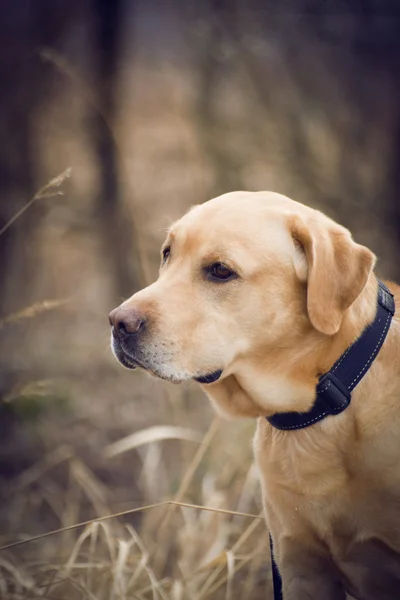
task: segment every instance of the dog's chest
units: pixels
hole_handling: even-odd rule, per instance
[[[255,454],[259,466],[268,520],[272,531],[277,540],[284,538],[297,539],[326,553],[336,566],[348,590],[362,590],[362,596],[353,595],[368,600],[398,597],[389,594],[400,589],[400,477],[395,456],[391,466],[388,455],[383,457],[371,441],[370,455],[364,451],[348,456],[345,447],[305,435],[296,442],[294,436],[291,444],[281,444],[279,435],[268,436],[260,426],[255,442]]]
[[[291,535],[303,531],[312,533],[339,552],[345,551],[351,544],[375,537],[399,544],[398,549],[400,553],[400,473],[396,454],[390,458],[379,452],[371,439],[369,452],[362,448],[358,451],[352,445],[352,452],[346,452],[345,441],[341,446],[336,440],[315,436],[305,430],[303,436],[290,436],[290,443],[282,443],[286,433],[275,432],[272,436],[261,425],[255,439],[255,455],[259,467],[265,501],[270,506],[280,523],[281,529]]]

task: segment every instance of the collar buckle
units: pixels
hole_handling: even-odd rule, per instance
[[[379,281],[378,292],[378,303],[392,315],[396,314],[395,313],[395,303],[393,294],[389,290],[386,285]]]
[[[332,372],[328,372],[321,377],[316,388],[318,398],[322,399],[326,406],[328,414],[337,414],[341,412],[349,405],[351,398],[351,393],[348,389]]]

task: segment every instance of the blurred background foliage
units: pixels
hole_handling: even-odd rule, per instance
[[[91,518],[171,498],[195,503],[258,514],[262,507],[251,456],[252,421],[221,424],[195,386],[176,387],[121,370],[110,355],[107,312],[157,276],[159,246],[170,223],[191,206],[226,191],[272,189],[321,209],[351,229],[355,238],[378,253],[380,275],[399,279],[400,207],[400,15],[396,0],[164,0],[3,0],[0,24],[0,250],[1,272],[0,323],[0,544]],[[270,583],[266,530],[257,520],[172,507],[156,509],[36,542],[0,554],[0,598],[177,598],[268,598]]]

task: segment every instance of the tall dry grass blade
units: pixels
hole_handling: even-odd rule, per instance
[[[34,584],[31,578],[24,575],[22,571],[8,560],[0,558],[0,571],[3,570],[9,573],[13,578],[13,582],[17,591],[21,593],[24,588],[30,590],[34,588]]]
[[[30,200],[18,211],[12,216],[9,220],[0,230],[0,236],[22,215],[26,212],[33,203],[40,199],[51,197],[57,195],[61,195],[64,193],[56,189],[71,175],[71,168],[68,168],[62,173],[56,177],[51,180],[36,193],[34,197]]]
[[[251,561],[253,557],[253,553],[251,555],[241,560],[235,565],[232,566],[232,571],[230,575],[232,583],[233,582],[233,578],[235,574],[239,571]],[[228,575],[229,574],[225,575],[212,586],[207,593],[205,597],[209,597],[213,598],[215,593],[219,588],[226,583],[227,583]]]
[[[60,581],[58,585],[67,583],[73,588],[79,592],[79,596],[73,597],[81,600],[99,600],[99,597],[90,590],[80,581],[78,581],[71,576],[69,576]],[[63,588],[62,589],[63,595],[62,600],[68,600],[72,597],[69,592],[67,597]],[[55,595],[54,600],[60,600],[60,595]],[[52,600],[54,599],[48,597],[44,600]]]
[[[113,582],[110,596],[110,600],[126,600],[127,585],[126,574],[127,564],[129,557],[129,553],[134,542],[133,540],[128,541],[122,540],[118,540],[118,553],[114,570],[113,571]]]
[[[99,101],[97,97],[91,90],[88,85],[84,83],[84,77],[80,75],[75,67],[62,55],[56,51],[50,48],[42,48],[39,52],[40,57],[45,61],[54,65],[58,70],[66,75],[71,81],[75,83],[80,91],[86,99],[96,110],[102,117],[109,128],[110,132],[114,133],[114,129],[109,121],[108,116],[106,111]]]
[[[267,537],[265,535],[259,542],[253,552],[250,568],[243,586],[243,597],[250,597],[252,592],[256,587],[258,577],[263,565],[266,565],[267,558],[269,554],[269,545]],[[271,570],[269,568],[268,572],[270,576],[270,580],[269,583],[272,584]]]
[[[47,197],[53,193],[54,189],[58,188],[64,183],[66,179],[70,178],[72,171],[71,166],[64,171],[60,174],[53,178],[46,184],[35,194],[34,199],[36,200]],[[64,192],[58,192],[62,194]]]
[[[174,495],[173,503],[179,503],[182,499],[186,492],[200,463],[208,449],[213,439],[219,428],[221,421],[220,417],[214,417],[203,439],[199,448],[193,458],[187,469],[176,494]]]
[[[67,531],[71,531],[77,529],[90,525],[95,522],[99,522],[100,523],[111,519],[120,517],[137,512],[145,511],[157,507],[167,506],[169,503],[167,501],[127,510],[85,521],[51,531],[7,544],[0,547],[0,551],[9,549],[29,543],[43,539],[47,537],[59,534]]]
[[[82,489],[84,493],[92,504],[96,512],[100,516],[104,516],[109,512],[107,501],[108,490],[94,474],[81,460],[76,457],[71,459],[71,474]]]
[[[180,580],[174,580],[172,585],[171,594],[171,599],[174,600],[183,600],[184,589],[183,584]]]
[[[212,421],[198,449],[188,467],[178,489],[170,506],[160,525],[158,535],[160,540],[165,531],[175,509],[175,505],[180,502],[186,493],[195,473],[210,445],[212,440],[217,432],[221,421],[217,415]],[[170,544],[170,539],[167,543],[164,539],[163,550],[163,555],[158,551],[159,547],[155,549],[152,557],[156,559],[157,568],[162,572],[167,560]]]
[[[46,599],[51,597],[52,589],[62,582],[62,580],[58,579],[59,575],[59,568],[48,568],[47,574],[48,580],[45,579],[38,588],[39,588],[42,594]]]
[[[19,384],[11,388],[11,390],[2,397],[2,402],[7,403],[12,401],[16,398],[20,396],[43,396],[51,394],[55,390],[57,389],[57,383],[55,380],[47,379],[42,379],[40,380],[33,380],[26,383]]]
[[[40,500],[48,506],[60,522],[61,522],[63,510],[63,492],[62,487],[57,484],[50,476],[45,476],[40,479],[37,488],[37,495]]]
[[[0,572],[0,598],[6,598],[7,590],[8,588],[6,580],[3,577],[1,571]]]
[[[115,564],[116,556],[116,552],[114,540],[110,530],[109,525],[104,518],[98,521],[98,525],[104,536],[106,541],[107,547],[112,564],[113,565]]]
[[[127,525],[126,528],[129,533],[131,537],[133,542],[137,545],[142,555],[141,559],[135,571],[131,577],[127,585],[126,591],[129,592],[138,581],[141,574],[146,573],[147,577],[150,582],[150,587],[146,588],[148,591],[152,591],[154,596],[154,587],[153,583],[156,579],[154,573],[148,564],[149,554],[142,540],[138,534],[131,525]],[[144,590],[141,590],[141,593],[144,593]],[[158,582],[158,586],[160,586],[160,582]]]
[[[210,445],[220,425],[220,418],[215,416],[202,440],[199,448],[193,457],[186,471],[178,489],[172,501],[170,501],[172,508],[166,515],[160,526],[159,531],[161,532],[168,522],[171,516],[174,505],[179,505],[188,488],[199,465]],[[186,506],[183,502],[181,506]]]
[[[254,519],[265,520],[262,514],[257,515],[249,513],[234,511],[233,510],[217,508],[194,504],[181,502],[181,501],[170,500],[165,503],[167,504],[194,509],[218,513],[227,515],[232,516],[249,517]]]
[[[93,524],[90,524],[81,534],[78,538],[75,543],[68,559],[63,570],[66,577],[69,577],[73,568],[79,553],[83,544],[92,534],[93,529]]]
[[[138,590],[135,591],[135,597],[136,599],[136,595],[142,599],[140,600],[145,600],[143,595],[153,591],[153,584],[151,583]],[[156,582],[161,590],[163,586],[170,585],[170,579],[168,578],[164,578],[159,580]],[[163,595],[164,593],[165,600],[172,600],[166,596],[166,592],[162,590]]]
[[[141,493],[147,498],[149,502],[154,502],[166,495],[165,489],[167,485],[167,475],[165,465],[163,464],[164,458],[163,446],[159,443],[151,443],[147,445],[139,447],[138,451],[142,459],[142,463],[137,480]]]
[[[62,527],[67,527],[79,521],[80,503],[81,496],[83,492],[81,487],[77,485],[72,473],[71,466],[71,461],[69,461],[68,468],[68,482],[66,491],[63,498],[64,502],[64,507],[60,521]],[[70,547],[73,539],[73,532],[70,531],[63,534],[61,544],[65,547]]]
[[[249,517],[255,520],[264,520],[262,515],[256,515],[248,513],[241,513],[224,509],[217,509],[217,508],[174,501],[163,501],[165,502],[156,503],[107,515],[78,523],[24,539],[7,544],[0,547],[0,551],[2,551],[36,541],[44,538],[90,525],[97,522],[101,524],[108,520],[156,508],[166,507],[170,505],[187,507],[190,508],[237,516]],[[248,527],[231,550],[236,550],[236,545],[247,533]]]
[[[148,555],[146,554],[147,555],[142,555],[127,585],[127,591],[133,590],[134,586],[136,585],[139,580],[141,575],[146,572],[146,568],[148,560]]]
[[[231,551],[235,553],[254,531],[260,523],[260,520],[255,519],[244,531],[232,547]],[[200,592],[199,598],[202,599],[208,596],[210,589],[218,578],[224,568],[224,565],[217,567],[207,580]],[[259,516],[263,520],[264,520],[261,513]]]
[[[90,566],[88,567],[87,572],[86,578],[87,586],[90,590],[92,587],[92,571],[93,573],[92,565],[95,555],[97,543],[99,527],[99,522],[92,523],[92,534],[90,538],[89,550],[88,561]]]
[[[37,481],[48,471],[58,465],[62,462],[70,459],[73,455],[73,448],[67,445],[63,445],[49,453],[41,460],[21,473],[16,480],[14,490],[16,489],[19,491],[28,487]]]
[[[149,428],[136,432],[106,447],[104,453],[107,458],[113,457],[146,444],[166,440],[177,439],[186,441],[201,442],[201,435],[197,430],[175,426],[154,426]]]
[[[235,558],[234,553],[229,549],[226,553],[227,575],[226,579],[227,583],[226,593],[225,600],[233,600],[233,588],[234,580],[233,582],[235,571]]]
[[[0,329],[9,324],[14,324],[18,322],[26,319],[30,319],[38,315],[51,310],[65,306],[72,301],[69,299],[64,299],[60,300],[44,300],[33,304],[21,310],[11,314],[7,316],[0,320]]]
[[[236,554],[236,564],[234,565],[232,575],[234,575],[250,562],[257,558],[259,564],[264,561],[269,545],[265,538],[259,542],[254,550],[250,554],[242,556]],[[223,585],[227,582],[228,574],[228,569],[227,572],[209,589],[206,595],[208,597],[212,595]],[[251,597],[254,589],[254,585],[253,587],[248,587],[248,592],[241,590],[242,597],[245,598]]]
[[[153,600],[161,600],[170,600],[167,595],[165,591],[163,590],[161,585],[160,583],[155,576],[152,570],[148,568],[148,572],[150,580],[151,589],[153,597]]]

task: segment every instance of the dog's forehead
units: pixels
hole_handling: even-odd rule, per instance
[[[229,251],[253,251],[265,253],[265,251],[278,252],[281,245],[286,243],[289,238],[286,225],[288,211],[286,203],[277,201],[269,202],[264,198],[256,197],[256,192],[244,195],[228,194],[194,207],[170,228],[170,239],[179,245],[185,253],[200,253],[209,251],[214,249],[220,252],[225,249]]]

